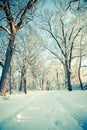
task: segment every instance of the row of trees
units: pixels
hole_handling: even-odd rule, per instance
[[[15,46],[15,38],[17,33],[21,28],[23,25],[23,23],[27,13],[28,13],[37,1],[38,0],[29,0],[26,5],[26,3],[25,2],[25,7],[22,7],[21,9],[16,5],[16,1],[13,1],[3,0],[0,5],[1,11],[2,14],[1,19],[0,21],[4,19],[4,25],[2,26],[0,26],[1,29],[7,33],[9,42],[8,45],[6,53],[6,57],[2,73],[0,84],[0,92],[4,94],[2,95],[5,95],[6,91],[5,92],[6,84],[7,74],[9,70],[10,65],[14,50]],[[19,5],[19,1],[21,3],[19,0],[17,3]],[[15,8],[16,12],[14,10]]]
[[[75,1],[71,0],[70,2],[63,1],[63,3],[56,1],[51,1],[53,7],[44,7],[44,4],[39,4],[38,8],[37,9],[34,5],[39,2],[36,2],[39,0],[26,0],[21,8],[20,3],[22,2],[18,1],[14,0],[14,1],[3,0],[0,4],[1,19],[1,23],[0,28],[5,34],[1,33],[5,37],[2,41],[6,44],[1,44],[0,46],[4,46],[4,48],[2,48],[2,52],[5,51],[6,53],[6,57],[3,53],[3,59],[0,59],[4,64],[0,83],[0,91],[4,96],[6,92],[6,81],[8,76],[8,78],[10,89],[10,94],[11,92],[12,86],[17,86],[16,81],[17,78],[19,82],[18,87],[21,92],[22,88],[26,94],[27,92],[27,85],[29,80],[32,80],[28,78],[34,77],[33,78],[33,85],[36,86],[41,86],[38,88],[44,89],[44,84],[46,84],[48,90],[49,88],[51,79],[47,76],[49,72],[49,68],[50,64],[46,65],[45,66],[44,57],[48,58],[48,53],[46,53],[46,50],[56,57],[58,60],[58,64],[63,67],[61,71],[64,73],[64,86],[70,91],[72,91],[71,78],[73,74],[73,66],[75,66],[74,60],[79,58],[78,65],[78,78],[80,82],[81,89],[83,89],[81,77],[81,73],[82,62],[85,57],[86,60],[86,52],[84,52],[84,46],[86,49],[86,22],[85,18],[86,16],[86,12],[87,11],[83,12],[83,5],[80,0]],[[56,80],[57,84],[55,85],[59,85],[59,70],[60,68],[56,69],[55,68]],[[27,23],[32,20],[32,19],[35,13],[35,20],[32,21],[34,22],[30,22],[30,26],[23,26]],[[52,63],[52,59],[48,59],[49,60],[51,64]],[[7,75],[8,73],[9,71],[9,76]],[[54,8],[54,11],[51,9]],[[41,47],[44,46],[44,49]],[[27,29],[28,27],[30,31]],[[43,55],[47,54],[47,56]],[[15,8],[16,12],[14,10]],[[39,8],[42,7],[44,8]],[[84,9],[85,11],[85,6]],[[84,24],[83,22],[84,19]],[[7,46],[7,51],[6,49]]]
[[[50,39],[52,40],[50,47],[48,42],[48,46],[47,48],[47,44],[45,48],[57,58],[61,63],[63,65],[65,78],[65,88],[68,88],[69,91],[72,91],[71,78],[72,71],[73,71],[71,67],[72,67],[71,65],[73,61],[73,59],[79,57],[80,59],[79,61],[78,59],[79,67],[78,72],[78,76],[80,83],[81,89],[83,89],[80,72],[81,67],[82,57],[86,56],[87,54],[85,53],[84,55],[84,50],[81,48],[85,48],[83,47],[87,45],[86,44],[83,40],[83,36],[85,40],[85,29],[86,25],[85,20],[86,11],[85,13],[81,12],[80,7],[81,9],[81,7],[80,3],[77,3],[78,7],[77,9],[73,11],[74,10],[66,10],[63,8],[65,7],[60,4],[60,8],[57,1],[54,2],[55,10],[56,11],[49,11],[49,9],[43,12],[42,13],[41,18],[42,16],[42,22],[40,26],[40,29],[45,30],[43,31],[47,32],[47,35],[50,35]],[[70,5],[75,2],[77,1],[75,1],[70,1],[68,6],[67,9],[72,6]],[[76,51],[76,49],[79,53],[78,55]],[[55,46],[54,48],[53,50],[53,46]],[[81,2],[79,1],[77,0],[78,1],[76,2]],[[50,14],[49,16],[47,15]],[[83,22],[84,19],[84,24]],[[75,9],[74,7],[73,9]],[[79,7],[79,11],[78,9]]]

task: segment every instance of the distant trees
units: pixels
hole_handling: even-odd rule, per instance
[[[40,38],[39,40],[40,36],[39,38],[38,35],[36,35],[33,31],[33,34],[31,30],[31,33],[28,38],[28,34],[26,34],[26,38],[25,38],[22,36],[20,37],[21,41],[19,44],[18,42],[18,47],[19,45],[21,43],[21,47],[19,47],[17,49],[19,48],[19,52],[18,50],[17,55],[16,57],[15,55],[16,61],[19,67],[18,67],[19,69],[18,70],[20,74],[20,84],[19,91],[22,91],[24,88],[24,92],[27,93],[27,79],[29,80],[28,76],[30,75],[28,75],[29,71],[30,71],[33,77],[37,77],[35,76],[35,72],[37,69],[36,65],[35,65],[37,62],[38,57],[39,53],[40,43],[39,45],[40,40],[39,42]]]
[[[20,9],[18,5],[20,4],[18,2],[14,1],[14,5],[16,6],[12,7],[13,1],[11,2],[7,0],[5,0],[1,2],[0,5],[0,20],[1,22],[4,18],[4,24],[0,25],[0,29],[1,29],[7,33],[9,42],[8,45],[6,53],[6,57],[5,62],[2,73],[0,84],[0,91],[4,96],[5,92],[6,91],[4,91],[6,87],[5,85],[6,85],[7,74],[10,66],[10,64],[13,54],[15,46],[15,38],[18,31],[19,30],[21,29],[24,23],[24,19],[26,18],[26,15],[38,0],[29,0],[27,4],[25,3],[24,2],[25,6],[24,7]],[[16,12],[15,12],[13,8],[15,8]],[[29,18],[28,21],[30,20]],[[16,4],[17,2],[18,4]]]

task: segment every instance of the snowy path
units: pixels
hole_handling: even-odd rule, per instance
[[[53,91],[48,92],[44,91],[42,92],[34,91],[36,92],[32,92],[27,95],[23,95],[9,96],[11,97],[7,100],[0,100],[0,130],[84,130],[82,129],[87,130],[87,105],[86,101],[87,97],[87,92],[81,92],[80,94],[77,92],[74,93]]]

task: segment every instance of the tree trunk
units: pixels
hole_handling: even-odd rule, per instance
[[[65,88],[66,88],[70,91],[72,91],[71,80],[71,76],[70,71],[68,67],[67,60],[65,62],[65,67],[64,65],[65,71]]]
[[[24,77],[24,93],[27,94],[27,90],[26,81],[26,77]]]
[[[41,89],[44,90],[44,79],[43,77],[42,82]]]
[[[3,69],[0,82],[0,92],[4,97],[6,94],[6,85],[7,73],[8,73],[11,61],[14,49],[14,43],[15,37],[13,37],[9,39],[9,42],[7,50],[6,55],[5,63]]]
[[[23,85],[23,74],[21,70],[21,75],[20,84],[19,91],[22,91]]]
[[[83,86],[80,73],[81,63],[81,53],[80,55],[80,61],[78,71],[78,78],[80,83],[80,87],[82,91],[83,90]]]
[[[26,78],[26,66],[24,65],[21,72],[21,78],[19,91],[23,91],[22,90],[24,87],[24,92],[26,95],[27,91]]]
[[[27,94],[27,88],[26,79],[27,67],[25,63],[23,70],[24,68],[24,75],[23,79],[24,85],[24,93]]]
[[[56,68],[56,84],[59,91],[60,86],[59,79],[59,77],[58,70]]]
[[[78,69],[78,76],[80,84],[81,91],[82,89],[83,91],[83,86],[80,75],[80,69]]]
[[[10,92],[10,96],[12,93],[12,74],[11,69],[12,69],[10,64],[9,75],[9,80]]]

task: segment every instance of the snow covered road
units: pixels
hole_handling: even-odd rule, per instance
[[[75,91],[71,92],[65,91],[36,91],[32,92],[28,92],[30,93],[27,95],[21,94],[17,95],[9,96],[9,98],[3,99],[0,96],[0,130],[87,130],[87,91]]]

